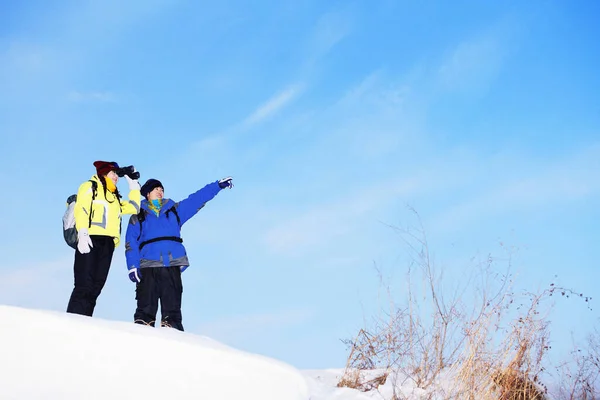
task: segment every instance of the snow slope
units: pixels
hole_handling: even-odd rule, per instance
[[[290,366],[275,360],[237,350],[204,337],[165,328],[152,328],[131,323],[110,321],[57,312],[26,309],[0,305],[0,399],[57,399],[66,400],[97,399],[157,399],[282,400],[309,400],[307,380],[303,374]]]

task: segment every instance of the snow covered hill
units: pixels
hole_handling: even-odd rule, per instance
[[[135,399],[272,400],[309,400],[307,381],[303,374],[290,366],[272,359],[236,350],[205,337],[163,328],[152,328],[125,322],[109,321],[64,313],[0,306],[0,399],[9,400],[59,399],[63,400],[102,399]]]

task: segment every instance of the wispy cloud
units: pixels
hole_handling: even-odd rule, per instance
[[[93,46],[102,45],[114,40],[121,34],[135,25],[146,22],[159,15],[167,9],[177,4],[179,0],[150,0],[146,1],[136,0],[125,2],[110,0],[102,1],[92,0],[92,1],[76,3],[70,8],[70,12],[64,15],[64,32],[70,41],[79,41],[86,38],[86,46]],[[92,37],[97,43],[89,43]]]
[[[47,7],[43,5],[36,21],[38,38],[31,31],[26,35],[16,34],[3,42],[0,48],[0,101],[4,95],[10,98],[35,98],[38,102],[42,94],[48,94],[49,101],[56,101],[56,97],[62,97],[62,100],[82,102],[84,101],[115,102],[115,93],[103,92],[86,92],[75,91],[64,95],[69,89],[69,82],[93,69],[97,62],[95,57],[100,53],[104,59],[106,49],[116,42],[133,27],[143,23],[149,22],[167,8],[177,4],[179,0],[158,0],[142,1],[136,0],[125,3],[113,0],[101,1],[91,1],[74,3],[69,7]]]
[[[36,100],[52,88],[60,83],[62,76],[60,57],[55,49],[48,46],[30,42],[26,40],[16,40],[9,41],[5,51],[0,50],[0,100],[4,99],[12,101],[28,97],[35,96]]]
[[[516,212],[549,207],[578,200],[600,191],[600,183],[596,178],[600,172],[600,143],[578,152],[565,160],[545,165],[537,165],[537,171],[527,174],[525,168],[513,168],[508,179],[499,179],[496,184],[467,200],[446,210],[432,219],[435,229],[441,231],[461,229],[471,222],[493,217],[508,212]],[[522,162],[515,160],[515,164],[523,166]],[[479,164],[478,168],[484,169]]]
[[[50,58],[50,49],[39,45],[22,41],[11,41],[6,50],[0,57],[5,62],[1,63],[5,66],[11,66],[25,73],[35,71],[40,69],[47,65]]]
[[[280,329],[302,324],[314,317],[316,311],[308,309],[291,309],[259,314],[251,314],[239,315],[220,319],[203,324],[193,330],[201,334],[205,335],[229,342],[243,339],[249,335],[256,335],[266,331],[272,331],[276,329]]]
[[[314,68],[318,61],[328,54],[332,49],[352,32],[355,16],[355,12],[352,7],[348,6],[323,14],[318,20],[311,35],[309,36],[306,47],[306,59],[303,67],[306,71]]]
[[[105,91],[95,91],[87,92],[75,91],[71,91],[67,96],[70,101],[80,103],[88,102],[111,103],[116,103],[118,100],[117,96],[113,92]]]
[[[401,205],[416,198],[423,199],[423,204],[432,204],[434,196],[437,205],[448,210],[432,219],[435,225],[456,224],[460,227],[463,220],[475,220],[500,198],[500,204],[526,204],[525,188],[533,188],[538,178],[532,177],[521,182],[498,179],[496,188],[474,197],[453,209],[447,208],[461,199],[456,194],[465,189],[477,192],[480,176],[476,173],[487,170],[488,160],[476,147],[464,153],[457,147],[439,149],[426,130],[429,102],[419,94],[434,85],[447,84],[468,87],[489,84],[511,50],[513,27],[510,23],[495,28],[458,45],[440,68],[425,68],[426,76],[405,75],[376,69],[355,85],[348,88],[338,99],[313,112],[309,121],[292,129],[311,130],[302,142],[302,148],[287,151],[284,160],[273,154],[263,154],[262,160],[271,157],[281,163],[271,171],[260,171],[261,177],[290,172],[277,187],[282,193],[302,186],[306,193],[317,191],[311,186],[314,180],[328,181],[333,185],[345,185],[345,195],[323,194],[308,200],[314,202],[311,208],[282,196],[287,205],[282,211],[262,210],[256,215],[280,215],[272,225],[267,225],[260,237],[262,245],[273,254],[297,256],[320,251],[328,246],[343,243],[345,237],[356,237],[365,219],[391,213],[390,204]],[[297,96],[295,86],[291,86],[276,95],[262,105],[245,121],[249,124],[260,122],[277,112]],[[565,178],[561,195],[568,191],[578,192],[586,190],[585,183],[581,187]],[[240,150],[233,141],[227,145],[231,151],[240,153],[232,157],[232,165],[249,150],[247,146]],[[297,170],[299,165],[311,165],[323,172],[316,176]],[[546,195],[542,186],[529,193],[541,202]],[[274,131],[292,131],[290,121],[286,118]],[[245,162],[244,172],[252,175],[253,162]],[[524,162],[524,168],[535,164]],[[370,178],[368,183],[363,179],[367,174]],[[215,155],[225,152],[209,151]],[[198,159],[196,151],[192,158]]]
[[[404,83],[400,83],[393,77],[387,76],[383,69],[379,69],[370,73],[358,84],[352,87],[341,97],[336,106],[344,108],[353,107],[358,107],[363,108],[367,106],[374,107],[379,111],[388,110],[392,108],[397,111],[401,106],[405,104],[410,93],[410,86]]]
[[[264,243],[270,251],[281,254],[292,255],[298,255],[328,246],[341,236],[350,234],[361,222],[366,215],[373,214],[375,210],[386,205],[392,200],[401,197],[413,195],[425,189],[418,179],[413,178],[391,182],[387,180],[360,188],[355,193],[332,202],[318,205],[293,218],[289,218],[267,230],[263,238]],[[375,215],[371,216],[375,223]],[[380,189],[385,186],[385,190]]]
[[[24,265],[15,265],[10,268],[0,269],[0,303],[29,307],[61,310],[65,307],[73,283],[72,272],[72,256],[51,261]]]
[[[244,125],[248,126],[257,124],[269,118],[281,110],[295,98],[300,95],[303,89],[303,85],[299,84],[295,84],[290,86],[282,91],[278,93],[261,105],[244,121]]]
[[[500,21],[488,30],[480,33],[476,36],[464,41],[453,48],[442,62],[437,71],[437,82],[443,90],[467,90],[469,91],[485,89],[497,75],[501,69],[506,58],[516,46],[515,41],[519,27],[511,19]]]
[[[328,52],[337,44],[341,41],[351,32],[354,19],[352,9],[346,8],[327,13],[321,16],[316,25],[312,40],[316,51],[315,52],[318,56],[322,56]]]
[[[439,78],[441,83],[447,88],[452,88],[459,87],[474,80],[481,81],[485,81],[491,78],[495,74],[499,67],[503,52],[500,48],[500,44],[496,38],[492,37],[483,37],[472,41],[464,42],[457,46],[439,68]]]

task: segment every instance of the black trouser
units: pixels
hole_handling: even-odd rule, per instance
[[[96,303],[96,301],[102,290],[106,281],[110,267],[114,250],[114,239],[108,236],[90,235],[93,246],[90,252],[82,255],[78,250],[75,250],[74,271],[74,287],[67,308],[67,312],[89,316],[92,316]]]
[[[161,313],[161,326],[165,326],[174,328],[183,331],[181,308],[183,287],[182,284],[180,267],[154,267],[141,269],[141,281],[136,284],[136,293],[137,307],[134,317],[134,322],[147,325],[154,326],[158,309],[158,303],[160,299]]]

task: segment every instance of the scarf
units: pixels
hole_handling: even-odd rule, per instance
[[[114,193],[116,189],[116,186],[112,179],[108,178],[108,176],[104,176],[104,179],[106,184],[106,188],[112,193]]]
[[[163,204],[163,200],[159,199],[155,199],[153,200],[148,202],[148,208],[152,211],[158,216]]]

